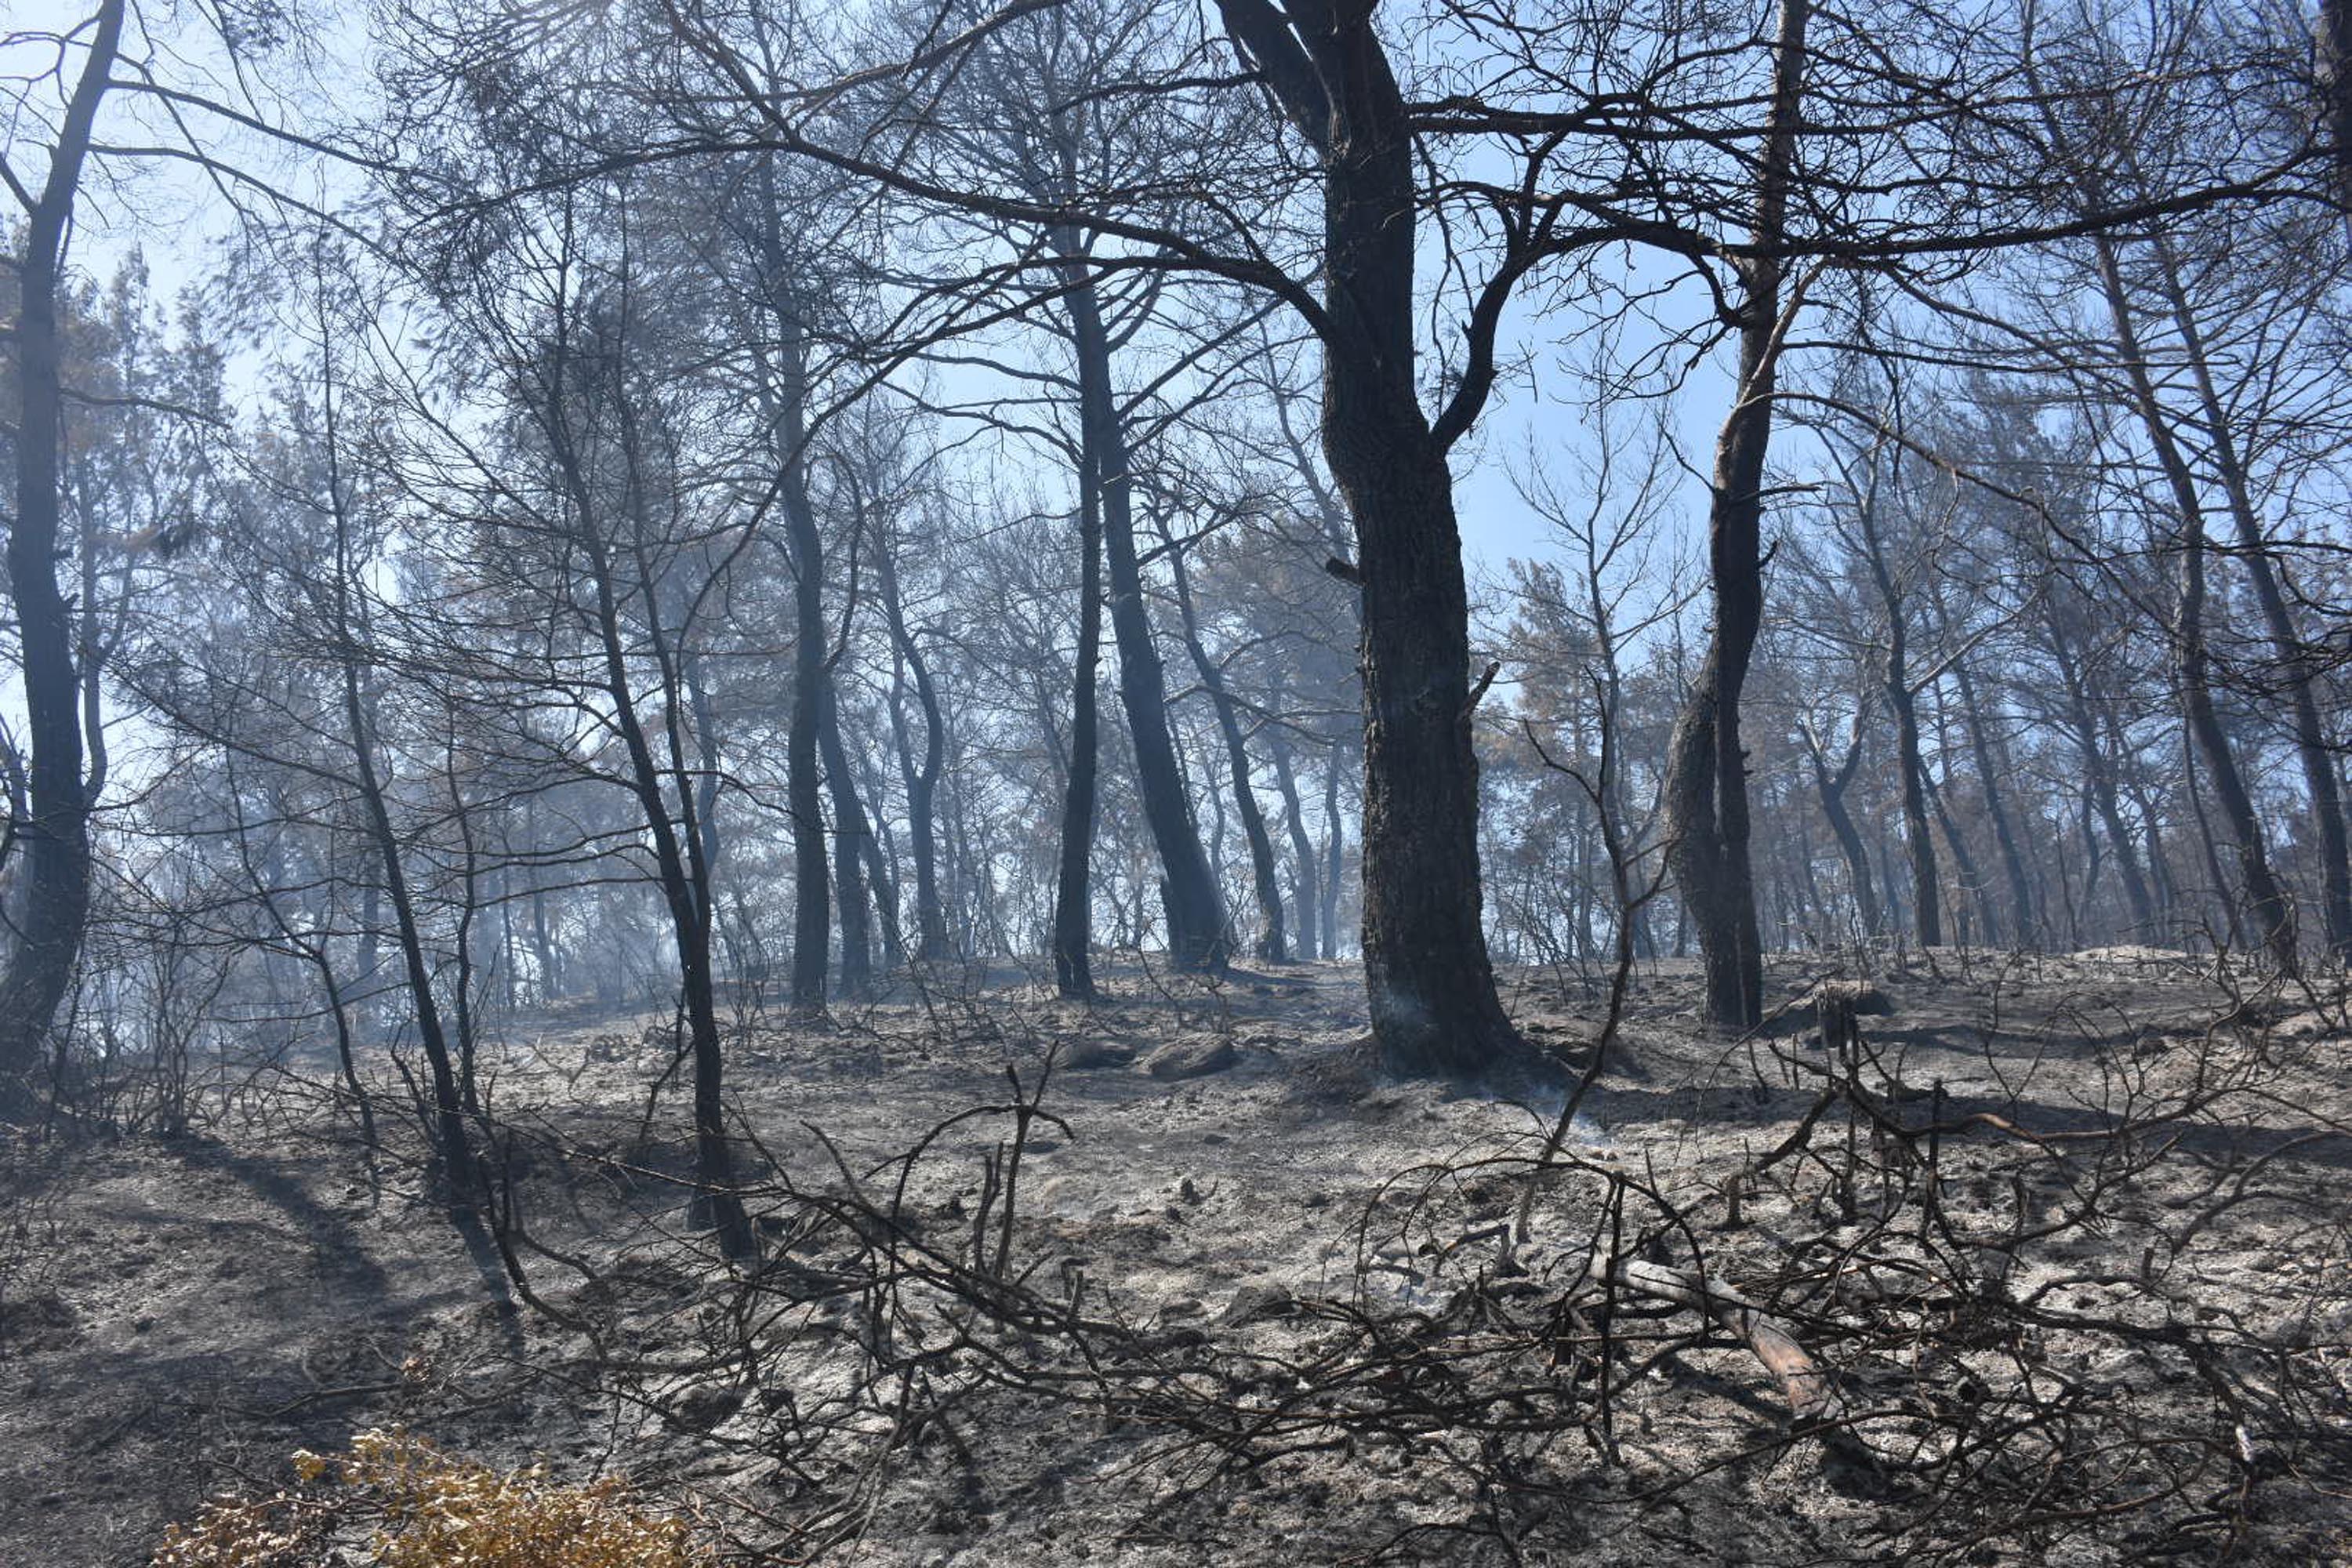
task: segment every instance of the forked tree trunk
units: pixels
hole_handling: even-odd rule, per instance
[[[909,837],[915,869],[918,938],[915,956],[925,963],[940,959],[948,952],[947,929],[937,874],[937,787],[943,768],[944,730],[939,699],[927,665],[906,624],[894,563],[886,553],[880,564],[880,584],[885,612],[892,640],[911,680],[923,716],[925,734],[921,763],[917,764],[904,733],[903,700],[894,691],[893,713],[899,725],[899,763],[908,802]]]
[[[2176,671],[2186,725],[2204,762],[2231,838],[2255,941],[2264,946],[2283,973],[2299,973],[2298,943],[2291,907],[2270,866],[2259,821],[2212,700],[2205,618],[2207,599],[2206,536],[2196,479],[2149,374],[2112,240],[2103,236],[2095,238],[2098,272],[2122,363],[2142,425],[2172,494],[2178,521],[2180,572],[2175,628]]]
[[[1360,666],[1366,700],[1362,935],[1372,1031],[1384,1065],[1400,1074],[1473,1077],[1527,1061],[1531,1054],[1501,1009],[1481,921],[1477,765],[1473,747],[1466,591],[1445,445],[1419,405],[1415,383],[1415,172],[1410,120],[1368,5],[1285,16],[1255,0],[1219,0],[1227,28],[1319,156],[1324,185],[1323,450],[1355,524],[1361,596]]]
[[[1846,862],[1864,935],[1875,936],[1882,932],[1882,920],[1864,845],[1845,803],[1845,795],[1857,773],[1862,757],[1863,705],[1859,703],[1848,737],[1845,758],[1833,774],[1829,769],[1822,751],[1809,731],[1805,738],[1824,813]]]
[[[1270,747],[1278,791],[1284,803],[1285,821],[1295,869],[1292,903],[1297,917],[1297,950],[1303,959],[1311,960],[1318,956],[1318,918],[1319,902],[1315,852],[1304,824],[1302,805],[1286,731],[1279,721],[1270,727]],[[1277,687],[1275,706],[1280,711],[1282,692]]]

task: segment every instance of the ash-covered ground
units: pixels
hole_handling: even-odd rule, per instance
[[[957,973],[808,1024],[740,996],[729,1069],[761,1257],[728,1262],[688,1220],[684,1089],[668,1013],[513,1018],[482,1049],[493,1199],[464,1225],[429,1188],[395,1074],[375,1084],[382,1148],[367,1149],[315,1063],[207,1063],[190,1131],[62,1127],[0,1151],[0,1564],[138,1564],[205,1497],[289,1486],[289,1456],[394,1424],[484,1463],[629,1479],[648,1506],[691,1510],[712,1547],[751,1560],[885,1564],[2352,1562],[2352,1094],[2343,1002],[2306,989],[2251,989],[2178,954],[2114,949],[2053,959],[1937,953],[1857,969],[1792,957],[1773,968],[1774,1021],[1741,1040],[1697,1027],[1696,975],[1671,963],[1638,973],[1618,1040],[1563,1130],[1567,1091],[1386,1081],[1370,1058],[1360,977],[1348,966],[1269,968],[1208,985],[1125,969],[1097,1007],[1064,1005],[1020,975]],[[1605,975],[1514,974],[1513,1014],[1580,1081],[1602,1014]],[[1822,1026],[1819,984],[1859,981],[1855,1039]]]

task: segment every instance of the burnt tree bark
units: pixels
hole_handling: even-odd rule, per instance
[[[1229,952],[1231,937],[1222,896],[1192,811],[1168,717],[1164,671],[1151,630],[1136,544],[1129,451],[1111,382],[1111,347],[1095,282],[1087,271],[1074,231],[1055,237],[1071,279],[1066,297],[1079,386],[1082,447],[1096,491],[1109,596],[1109,616],[1118,656],[1120,700],[1133,741],[1138,792],[1160,863],[1169,952],[1178,966],[1197,970],[1219,969]]]
[[[2252,584],[2288,701],[2298,759],[2302,766],[2321,862],[2323,921],[2329,950],[2339,961],[2352,960],[2352,846],[2336,770],[2336,754],[2325,731],[2314,683],[2314,658],[2294,621],[2255,503],[2229,409],[2216,384],[2203,334],[2181,279],[2181,268],[2171,243],[2159,232],[2153,242],[2162,286],[2195,387],[2211,460],[2219,475],[2242,562]]]
[[[924,742],[919,764],[907,741],[903,689],[894,681],[891,701],[902,779],[908,800],[908,831],[916,879],[917,959],[927,963],[946,957],[950,947],[937,874],[937,789],[944,763],[944,728],[940,700],[927,663],[907,624],[893,554],[885,549],[877,564],[878,586],[889,635],[923,715]]]
[[[787,733],[786,792],[794,863],[794,913],[790,1009],[800,1017],[822,1014],[826,1006],[832,911],[820,752],[828,675],[823,611],[824,548],[808,488],[805,457],[805,335],[802,325],[781,300],[776,308],[783,337],[773,375],[776,460],[783,466],[779,480],[787,556],[794,580],[794,641],[792,707]]]
[[[2291,906],[2269,863],[2260,823],[2212,700],[2210,654],[2205,627],[2207,598],[2207,540],[2195,477],[2153,383],[2129,303],[2114,242],[2104,235],[2094,237],[2098,278],[2137,411],[2171,493],[2177,517],[2179,573],[2174,631],[2176,673],[2186,726],[2204,762],[2231,837],[2252,924],[2252,938],[2267,949],[2283,973],[2299,973],[2298,942]]]
[[[1710,514],[1710,575],[1717,616],[1707,652],[1670,739],[1667,793],[1669,855],[1685,907],[1699,937],[1705,970],[1707,1017],[1720,1028],[1752,1028],[1763,1016],[1762,954],[1755,897],[1745,751],[1741,742],[1740,700],[1762,612],[1761,496],[1781,331],[1783,267],[1776,253],[1784,237],[1787,199],[1793,174],[1810,0],[1781,0],[1776,41],[1772,105],[1758,184],[1755,255],[1738,264],[1742,291],[1737,397],[1718,438]]]
[[[1197,613],[1183,562],[1183,551],[1171,542],[1168,553],[1185,644],[1213,707],[1226,752],[1234,801],[1251,858],[1254,891],[1261,917],[1261,933],[1254,952],[1258,960],[1286,963],[1289,954],[1284,904],[1272,838],[1251,782],[1252,767],[1234,700],[1221,670],[1201,638]]]
[[[1092,456],[1082,456],[1079,505],[1081,566],[1078,637],[1073,689],[1069,755],[1065,782],[1054,926],[1054,952],[1057,993],[1066,999],[1092,1000],[1097,994],[1091,972],[1091,852],[1096,823],[1099,742],[1098,687],[1102,626],[1102,599],[1100,488],[1092,470]]]
[[[1321,952],[1318,932],[1319,903],[1316,854],[1304,823],[1303,809],[1286,733],[1279,718],[1269,727],[1270,749],[1278,792],[1284,803],[1285,821],[1295,870],[1292,904],[1297,912],[1298,952],[1302,959],[1312,960]],[[1281,708],[1281,688],[1276,688],[1275,704],[1278,712]]]
[[[1802,731],[1826,819],[1846,862],[1864,935],[1875,936],[1882,931],[1882,919],[1866,851],[1844,799],[1863,759],[1863,720],[1867,708],[1859,700],[1848,733],[1843,760],[1833,773],[1828,766],[1824,750],[1809,726]]]
[[[0,1111],[30,1102],[29,1079],[41,1062],[51,1023],[71,984],[89,915],[90,868],[89,818],[92,799],[85,774],[79,683],[75,667],[73,612],[58,584],[63,391],[58,298],[68,228],[98,112],[120,46],[125,7],[121,0],[104,0],[96,16],[83,67],[69,99],[39,197],[30,205],[17,273],[18,312],[13,333],[17,398],[16,514],[11,521],[5,559],[17,622],[27,722],[26,815],[15,825],[23,859],[24,889],[16,943],[0,977]]]
[[[1365,707],[1362,944],[1373,1034],[1385,1066],[1402,1074],[1473,1077],[1529,1056],[1500,1005],[1481,921],[1477,765],[1473,747],[1466,591],[1446,451],[1474,419],[1484,388],[1471,380],[1434,426],[1419,405],[1414,378],[1416,190],[1413,142],[1406,109],[1367,4],[1336,7],[1303,0],[1282,11],[1263,0],[1218,0],[1226,29],[1319,161],[1324,207],[1321,342],[1326,362],[1322,431],[1325,458],[1355,523],[1362,617],[1360,653]],[[1485,299],[1499,315],[1504,293],[1490,288]]]

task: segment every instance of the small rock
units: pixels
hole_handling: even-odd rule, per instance
[[[677,1404],[676,1416],[680,1425],[700,1431],[709,1431],[734,1414],[744,1403],[744,1394],[740,1388],[714,1384],[700,1384],[689,1390]]]
[[[1223,1326],[1238,1327],[1266,1320],[1289,1316],[1296,1310],[1296,1301],[1290,1291],[1277,1286],[1244,1285],[1237,1290],[1218,1321]]]
[[[1166,1081],[1202,1077],[1231,1068],[1238,1062],[1238,1054],[1231,1039],[1217,1036],[1194,1036],[1176,1040],[1152,1053],[1142,1065],[1153,1078]]]
[[[1133,1062],[1138,1053],[1134,1047],[1108,1041],[1088,1040],[1073,1045],[1061,1058],[1061,1065],[1066,1068],[1076,1070],[1124,1067]]]

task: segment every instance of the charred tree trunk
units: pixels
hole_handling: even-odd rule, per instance
[[[1111,384],[1109,342],[1094,283],[1077,258],[1076,236],[1065,234],[1060,242],[1076,277],[1067,295],[1080,394],[1082,441],[1097,491],[1112,628],[1118,653],[1120,699],[1133,742],[1138,791],[1161,866],[1170,955],[1180,967],[1213,971],[1223,965],[1231,940],[1222,895],[1192,815],[1168,717],[1164,673],[1150,623],[1135,537],[1130,457]]]
[[[331,384],[325,397],[329,520],[334,532],[334,581],[329,594],[345,729],[353,761],[353,779],[393,910],[409,996],[426,1064],[432,1103],[425,1109],[427,1123],[453,1207],[468,1207],[474,1200],[477,1173],[458,1078],[434,989],[434,978],[374,752],[374,740],[362,688],[359,618],[352,605],[356,567],[339,464],[334,392]]]
[[[2099,275],[2121,359],[2141,421],[2171,491],[2178,519],[2180,578],[2174,630],[2177,675],[2187,728],[2203,759],[2231,838],[2256,941],[2268,950],[2283,973],[2299,973],[2298,946],[2292,910],[2270,866],[2258,818],[2212,700],[2209,652],[2204,624],[2207,597],[2206,540],[2202,512],[2194,476],[2151,379],[2112,241],[2101,236],[2095,239]]]
[[[820,753],[828,681],[823,609],[824,549],[807,485],[804,452],[804,349],[797,322],[789,322],[777,395],[778,460],[785,466],[780,487],[788,554],[794,578],[794,637],[793,701],[786,744],[787,808],[792,826],[795,891],[790,1004],[793,1014],[806,1018],[826,1009],[832,913]]]
[[[2180,279],[2180,269],[2171,244],[2159,234],[2155,243],[2166,294],[2198,394],[2212,460],[2221,479],[2242,557],[2252,586],[2288,701],[2297,752],[2306,786],[2322,871],[2322,911],[2329,951],[2340,961],[2352,961],[2352,848],[2332,750],[2318,709],[2311,652],[2297,628],[2255,506],[2229,414],[2213,377],[2202,334]]]
[[[1410,121],[1368,5],[1286,17],[1256,0],[1219,0],[1226,26],[1318,156],[1324,182],[1323,440],[1326,460],[1355,522],[1362,615],[1360,653],[1366,710],[1362,931],[1372,1031],[1385,1066],[1406,1075],[1478,1076],[1531,1055],[1501,1009],[1481,921],[1477,764],[1473,746],[1466,592],[1446,448],[1466,426],[1433,426],[1418,403],[1414,372],[1415,172]]]
[[[1986,808],[2003,865],[2009,896],[2011,936],[2018,948],[2034,945],[2037,925],[2032,889],[2021,850],[2002,798],[1999,781],[2003,771],[1996,766],[1993,747],[1967,662],[1958,658],[1953,668]]]
[[[15,826],[23,858],[21,918],[16,942],[0,978],[0,1113],[31,1101],[30,1079],[41,1063],[51,1023],[72,982],[89,914],[90,869],[89,818],[92,797],[86,779],[72,610],[58,587],[55,567],[59,546],[63,384],[58,300],[68,226],[100,103],[110,83],[124,19],[123,0],[104,0],[95,18],[82,70],[71,93],[40,196],[30,207],[17,273],[18,313],[13,334],[17,391],[16,505],[5,555],[16,610],[28,734],[27,816]]]
[[[1920,742],[1916,698],[1906,673],[1904,642],[1899,618],[1888,639],[1884,692],[1895,722],[1906,839],[1912,876],[1915,937],[1923,948],[1940,946],[1944,941],[1941,892],[1927,800],[1927,780]]]
[[[1321,891],[1321,956],[1331,961],[1339,956],[1339,913],[1344,884],[1345,863],[1344,818],[1340,811],[1342,758],[1337,746],[1333,748],[1325,771],[1325,795],[1326,850]]]
[[[1252,768],[1235,703],[1225,684],[1223,671],[1210,656],[1201,638],[1196,610],[1190,590],[1181,550],[1171,546],[1168,552],[1186,646],[1213,709],[1227,756],[1234,801],[1251,857],[1254,891],[1261,917],[1261,934],[1254,952],[1259,960],[1277,963],[1288,962],[1289,952],[1280,882],[1273,842],[1251,782]]]
[[[834,842],[832,851],[840,936],[840,991],[850,1000],[867,1000],[873,991],[873,938],[866,858],[874,837],[841,741],[832,663],[829,659],[819,692],[818,746],[833,810]]]
[[[683,731],[683,712],[689,701],[677,653],[662,622],[658,592],[641,551],[631,551],[640,571],[631,593],[644,606],[646,639],[659,673],[667,759],[657,758],[639,709],[623,620],[620,552],[606,532],[598,493],[571,421],[566,354],[554,355],[543,426],[562,473],[579,547],[585,558],[594,600],[593,633],[601,654],[604,693],[630,764],[626,782],[652,841],[656,878],[673,935],[691,1057],[698,1190],[689,1209],[693,1223],[713,1229],[730,1258],[755,1255],[758,1246],[737,1187],[723,1103],[723,1053],[712,964],[714,912],[711,878],[695,808],[696,792]],[[626,516],[644,540],[647,508],[638,481],[635,419],[625,394],[612,398],[623,426],[616,436],[631,476],[622,496]]]
[[[1984,929],[1979,940],[1989,944],[1998,942],[2000,927],[1986,883],[1948,804],[1945,789],[1931,774],[1923,772],[1928,803],[1950,852],[1959,886],[1969,894]],[[1961,942],[1969,941],[1966,905],[1955,911]]]
[[[1319,901],[1315,852],[1304,823],[1302,804],[1285,729],[1279,718],[1270,726],[1270,748],[1278,791],[1284,803],[1285,821],[1295,869],[1292,903],[1297,913],[1297,946],[1301,959],[1311,960],[1318,956],[1318,917]],[[1277,687],[1275,706],[1279,712],[1282,694]]]
[[[946,922],[937,874],[937,787],[943,766],[944,730],[938,695],[926,663],[906,623],[894,563],[886,552],[880,566],[880,585],[887,623],[897,652],[910,677],[917,701],[922,711],[925,732],[921,763],[914,763],[911,747],[905,742],[903,716],[900,720],[900,767],[908,802],[909,837],[916,879],[917,931],[916,958],[926,963],[945,957],[949,950]],[[903,708],[903,698],[894,702],[894,715]]]
[[[2138,416],[2171,495],[2177,517],[2180,574],[2174,629],[2175,672],[2187,730],[2206,764],[2229,826],[2255,937],[2284,973],[2296,973],[2301,966],[2292,910],[2272,870],[2252,801],[2212,702],[2209,653],[2204,625],[2207,594],[2205,527],[2196,479],[2151,375],[2113,237],[2103,232],[2092,236],[2096,279],[2110,318],[2117,360]],[[2105,192],[2087,163],[2075,157],[2072,170],[2086,211],[2105,207]],[[2053,111],[2044,101],[2041,116],[2056,151],[2072,155]],[[2039,93],[2039,81],[2029,67],[2028,82]],[[2211,837],[2200,807],[2200,824]]]
[[[2191,509],[2183,519],[2181,576],[2176,632],[2181,694],[2188,727],[2206,762],[2213,788],[2234,846],[2255,940],[2267,948],[2282,973],[2292,975],[2299,972],[2299,952],[2292,909],[2269,866],[2255,811],[2210,696],[2210,662],[2203,625],[2207,595],[2204,538],[2200,517]]]
[[[1758,190],[1755,257],[1739,264],[1743,291],[1736,400],[1718,439],[1710,511],[1710,574],[1717,610],[1709,648],[1670,739],[1667,792],[1669,853],[1684,905],[1699,937],[1705,970],[1707,1017],[1719,1027],[1746,1029],[1762,1021],[1762,959],[1751,856],[1746,755],[1741,741],[1740,700],[1762,614],[1761,514],[1780,331],[1782,266],[1777,256],[1793,171],[1810,0],[1781,0],[1775,54],[1773,102]]]
[[[1882,931],[1881,913],[1864,846],[1845,803],[1845,795],[1857,772],[1863,754],[1863,711],[1859,704],[1849,731],[1844,759],[1833,774],[1829,769],[1822,748],[1808,729],[1805,737],[1825,816],[1847,865],[1864,934],[1874,937]]]
[[[1100,487],[1091,470],[1092,458],[1082,458],[1079,521],[1081,571],[1078,637],[1073,690],[1070,749],[1064,792],[1053,946],[1058,995],[1090,1001],[1097,994],[1091,973],[1091,853],[1096,824],[1099,742],[1097,694],[1102,625]]]

